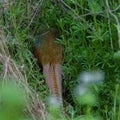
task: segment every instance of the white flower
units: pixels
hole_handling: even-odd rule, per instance
[[[74,92],[75,95],[81,95],[79,96],[86,94],[87,90],[88,90],[86,86],[84,85],[79,85],[75,87]]]
[[[49,96],[48,98],[48,102],[50,106],[60,106],[62,101],[61,100],[60,98],[53,96]]]
[[[101,71],[85,71],[81,73],[80,74],[78,78],[79,83],[82,83],[87,84],[93,82],[99,82],[104,80],[104,73]]]

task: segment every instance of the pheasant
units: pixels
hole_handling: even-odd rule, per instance
[[[56,38],[55,31],[53,30],[46,32],[41,35],[40,36],[39,38],[35,40],[34,45],[34,54],[37,59],[39,64],[41,64],[43,69],[43,73],[45,77],[45,80],[47,84],[49,89],[52,96],[55,97],[62,102],[62,73],[61,69],[62,55],[62,48],[59,44],[55,42],[55,36]]]

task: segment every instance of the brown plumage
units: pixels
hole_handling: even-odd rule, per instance
[[[49,31],[44,33],[35,41],[34,46],[34,54],[37,59],[38,59],[38,63],[42,65],[43,69],[43,73],[45,76],[46,84],[47,82],[50,91],[52,95],[53,96],[61,99],[62,101],[62,76],[61,78],[62,73],[61,69],[62,55],[62,48],[59,44],[55,42],[55,34],[53,30],[51,31]]]

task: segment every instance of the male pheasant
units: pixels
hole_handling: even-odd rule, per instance
[[[46,32],[40,35],[39,39],[36,39],[34,45],[34,54],[37,59],[38,59],[38,63],[42,65],[43,69],[43,73],[45,76],[45,80],[48,86],[52,96],[57,98],[58,99],[62,102],[62,73],[61,69],[62,55],[62,48],[59,44],[55,42],[55,38],[56,36],[54,30],[52,30],[47,32]]]

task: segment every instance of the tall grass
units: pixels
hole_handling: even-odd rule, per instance
[[[63,62],[62,66],[63,74],[63,87],[64,109],[65,115],[61,118],[56,112],[55,115],[51,115],[54,111],[50,114],[52,120],[58,115],[58,119],[92,120],[96,119],[109,120],[120,120],[120,66],[119,59],[120,61],[119,42],[119,20],[120,16],[119,14],[120,4],[119,0],[110,0],[112,1],[104,0],[63,0],[59,1],[49,0],[33,0],[28,1],[24,0],[20,0],[14,1],[9,0],[5,2],[0,2],[0,31],[4,31],[4,34],[6,37],[4,41],[7,47],[10,54],[6,54],[6,56],[12,58],[19,67],[18,68],[27,81],[30,87],[36,91],[39,99],[44,101],[46,108],[46,96],[49,96],[48,88],[44,81],[44,77],[42,74],[32,53],[33,49],[33,44],[34,38],[43,32],[52,28],[57,29],[58,35],[56,41],[63,46]],[[78,82],[78,77],[80,72],[85,71],[90,71],[94,71],[101,70],[105,73],[105,78],[102,84],[98,85],[94,85],[89,88],[89,92],[87,93],[77,101],[73,93],[75,87]],[[1,74],[4,69],[3,64],[0,64]],[[94,102],[91,104],[87,104],[90,98]],[[86,104],[83,104],[79,101],[85,101]],[[84,90],[85,86],[80,83]],[[2,36],[3,32],[0,32]],[[0,53],[2,52],[0,48]],[[49,106],[48,109],[49,112]]]

